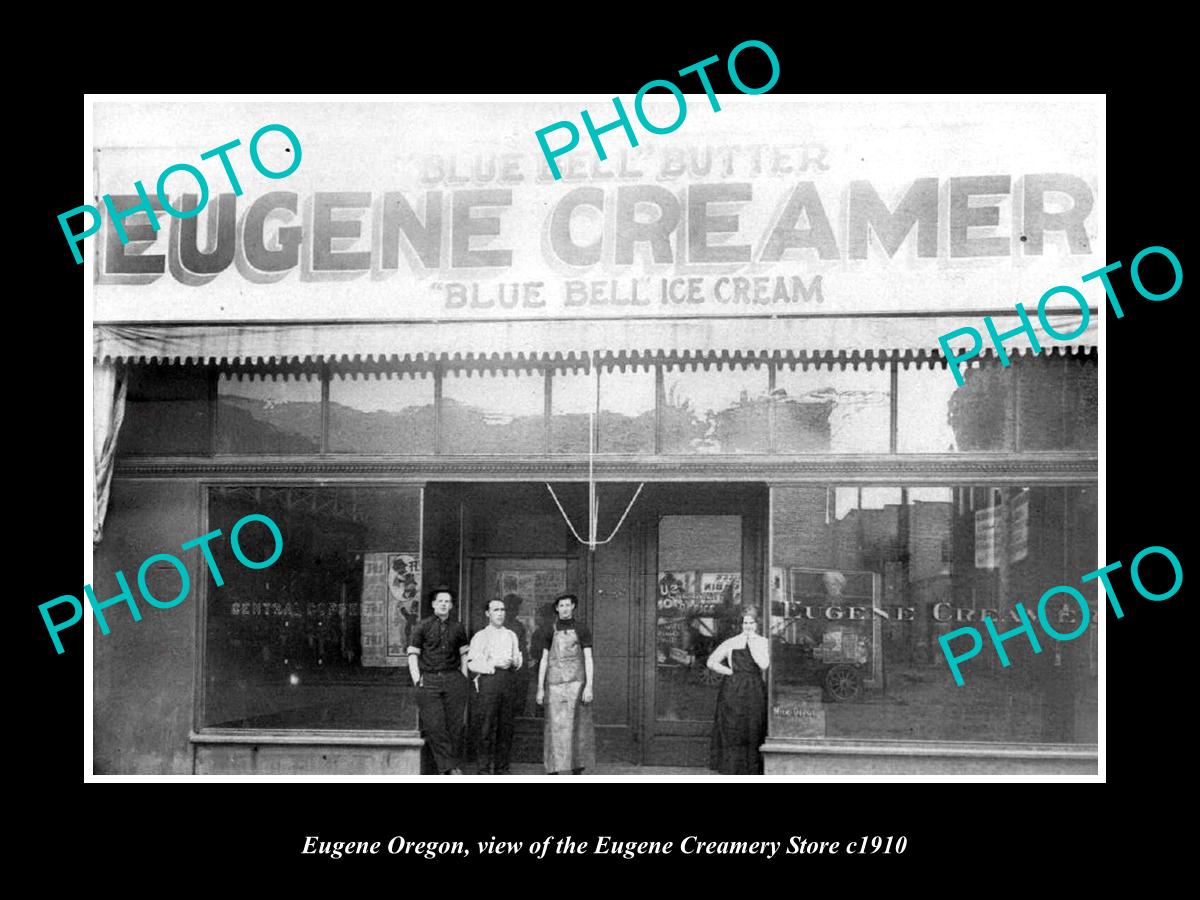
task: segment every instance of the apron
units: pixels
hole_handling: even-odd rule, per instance
[[[546,722],[544,734],[544,762],[547,772],[568,772],[573,769],[595,767],[595,748],[591,704],[583,704],[580,699],[585,676],[584,652],[572,627],[566,630],[555,630],[548,657],[546,713]]]

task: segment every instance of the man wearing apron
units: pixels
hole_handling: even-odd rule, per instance
[[[595,743],[592,710],[594,676],[591,632],[584,624],[574,620],[578,600],[573,594],[564,594],[555,599],[556,617],[552,627],[547,625],[542,646],[538,678],[537,703],[545,706],[544,763],[548,774],[566,773],[581,774],[586,767],[595,767]]]

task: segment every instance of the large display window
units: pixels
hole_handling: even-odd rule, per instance
[[[1096,568],[1096,489],[1078,486],[870,487],[775,487],[771,494],[772,533],[769,620],[772,649],[771,735],[780,738],[910,739],[964,742],[1093,743],[1097,740],[1095,629],[1096,592],[1080,586],[1080,576]],[[1012,665],[1003,668],[984,630],[983,617],[991,617],[1000,633],[1019,625],[1014,603],[1034,609],[1045,590],[1059,584],[1077,585],[1089,600],[1089,632],[1069,643],[1041,636],[1042,653],[1034,653],[1028,638],[1019,635],[1004,644]],[[937,638],[965,625],[975,625],[983,635],[984,651],[963,666],[964,686],[956,685]],[[1048,617],[1063,634],[1076,629],[1082,613],[1066,594],[1048,608]]]
[[[421,489],[414,487],[361,487],[221,486],[208,489],[209,528],[225,532],[242,517],[256,512],[274,520],[283,535],[283,555],[267,569],[255,571],[238,564],[226,539],[209,544],[225,584],[208,590],[205,617],[203,725],[223,728],[416,729],[416,710],[406,656],[408,633],[419,615],[422,592],[427,589],[421,569]],[[238,537],[243,553],[252,560],[267,559],[274,550],[269,531],[245,527]]]

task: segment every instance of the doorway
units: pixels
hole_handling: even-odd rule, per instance
[[[487,601],[501,598],[514,613],[508,620],[528,652],[513,751],[514,762],[541,762],[543,713],[536,703],[537,639],[549,604],[559,593],[573,592],[581,599],[577,614],[594,635],[596,737],[598,762],[640,765],[705,767],[718,684],[706,665],[707,657],[737,619],[737,604],[762,605],[765,580],[766,485],[758,484],[698,483],[647,483],[613,540],[591,551],[573,537],[563,512],[579,530],[587,517],[586,485],[554,484],[562,512],[543,483],[440,484],[427,486],[424,552],[428,571],[460,590],[459,614],[470,632],[483,626]],[[638,484],[604,483],[600,487],[599,535],[610,535],[633,496]]]
[[[642,764],[707,767],[709,743],[721,677],[707,668],[708,655],[724,640],[740,631],[742,606],[754,606],[761,614],[764,581],[765,487],[756,485],[659,485],[644,510],[642,534],[644,591],[637,608],[644,623],[641,679],[645,690],[640,727]]]

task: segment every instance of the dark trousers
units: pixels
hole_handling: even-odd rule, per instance
[[[460,767],[464,736],[464,718],[467,701],[467,681],[458,669],[444,672],[428,672],[423,674],[422,685],[417,689],[416,697],[420,718],[421,733],[433,755],[439,774]]]
[[[512,678],[514,685],[514,716],[525,716],[530,686],[537,671],[535,666],[533,669],[524,668],[513,671]]]
[[[479,773],[488,773],[494,767],[495,774],[503,774],[509,770],[514,728],[516,678],[521,675],[508,670],[498,670],[493,674],[480,675],[478,682],[479,689],[474,701],[475,742]]]

